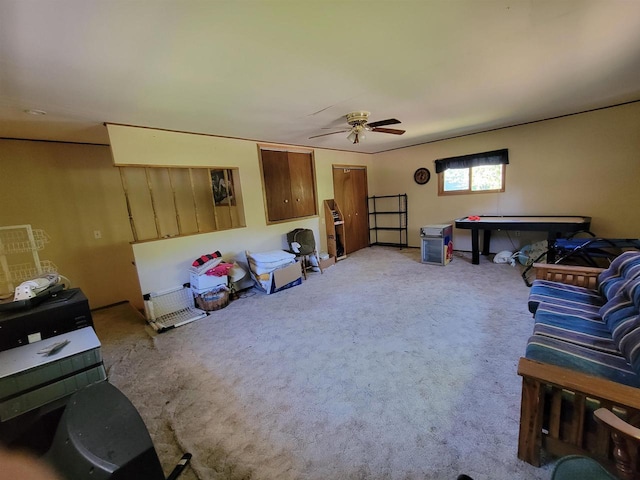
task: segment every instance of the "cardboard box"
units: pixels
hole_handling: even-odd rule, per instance
[[[302,272],[300,262],[296,262],[292,264],[275,270],[267,274],[263,274],[258,276],[251,270],[250,271],[251,277],[254,281],[257,287],[259,288],[267,294],[271,294],[289,288],[302,284]]]
[[[319,264],[322,270],[323,270],[331,266],[335,265],[335,257],[333,256],[328,257],[330,258],[324,259],[319,259]]]
[[[296,262],[288,266],[278,269],[273,272],[273,284],[276,291],[280,289],[290,283],[294,282],[302,277],[302,272],[300,263]]]
[[[193,291],[197,293],[202,293],[210,290],[220,285],[228,285],[228,276],[217,276],[202,274],[198,275],[196,272],[190,271],[190,284]]]

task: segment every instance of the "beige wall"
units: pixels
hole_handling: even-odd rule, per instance
[[[592,217],[592,231],[600,236],[640,238],[640,101],[632,104],[541,122],[458,138],[375,155],[369,177],[370,191],[377,195],[407,193],[409,204],[409,245],[419,246],[419,226],[435,223],[449,223],[458,218],[470,215],[497,214],[585,215]],[[439,197],[434,165],[436,159],[508,147],[510,161],[506,174],[506,191],[502,193]],[[499,231],[492,242],[492,251],[509,250],[546,237],[544,233],[527,234],[519,238]],[[454,249],[470,250],[470,238],[467,230],[454,230]],[[433,175],[428,185],[420,186],[413,181],[413,172],[420,167],[428,167]]]
[[[113,167],[109,147],[33,141],[0,140],[0,226],[30,224],[32,228],[45,230],[52,240],[39,253],[40,259],[52,261],[58,267],[59,273],[70,279],[72,287],[80,287],[90,300],[90,307],[95,308],[127,299],[141,305],[140,293],[130,245],[131,235],[118,170]],[[103,237],[97,240],[93,234],[98,229]]]
[[[369,165],[370,155],[318,149],[314,152],[319,204],[318,208],[319,216],[271,225],[266,224],[257,142],[243,140],[115,125],[108,125],[114,161],[118,165],[161,165],[186,166],[239,167],[246,222],[245,228],[139,243],[133,246],[141,288],[144,293],[160,291],[188,282],[188,268],[194,258],[219,249],[226,261],[236,260],[246,263],[245,250],[256,252],[287,248],[286,233],[295,228],[308,228],[313,230],[320,250],[326,250],[326,243],[322,201],[333,196],[332,164]]]
[[[0,139],[0,225],[28,224],[46,230],[52,238],[40,256],[57,264],[61,273],[85,291],[94,308],[126,299],[141,307],[141,294],[166,289],[188,281],[187,267],[199,254],[220,250],[226,258],[243,257],[244,250],[261,251],[285,247],[285,233],[297,227],[312,228],[322,251],[326,249],[322,200],[333,197],[332,164],[368,166],[369,195],[408,193],[409,202],[409,244],[419,246],[419,226],[450,221],[471,214],[576,214],[593,216],[593,232],[606,237],[640,237],[640,188],[640,102],[628,105],[373,155],[315,149],[315,160],[320,217],[266,226],[256,142],[111,125],[112,147]],[[119,164],[239,167],[247,226],[240,229],[141,243],[130,246],[131,235],[119,177],[112,161]],[[510,161],[507,172],[507,190],[502,194],[438,197],[433,164],[434,159],[509,147]],[[529,243],[527,236],[518,238],[499,233],[493,251]],[[432,171],[432,181],[421,187],[413,182],[413,171],[424,165]],[[470,243],[467,231],[455,231],[455,249],[469,250]],[[103,239],[95,240],[93,230],[101,230]]]

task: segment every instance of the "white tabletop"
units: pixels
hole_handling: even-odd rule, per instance
[[[92,327],[86,327],[69,332],[26,345],[0,352],[0,378],[17,374],[24,371],[82,353],[92,349],[99,348],[101,345]],[[69,340],[69,343],[55,353],[50,355],[39,354],[38,352],[45,348],[57,343]]]

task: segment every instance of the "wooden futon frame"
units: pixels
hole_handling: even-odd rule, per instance
[[[592,457],[613,471],[618,468],[617,474],[622,478],[637,478],[638,456],[637,444],[629,450],[625,442],[631,436],[615,432],[619,425],[611,425],[611,419],[627,426],[623,419],[634,423],[640,416],[640,389],[554,365],[540,362],[525,358],[519,360],[518,373],[522,378],[522,390],[518,458],[535,466],[540,466],[542,449],[554,456],[563,456],[571,454],[580,454]],[[591,288],[595,288],[598,273],[603,270],[597,268],[547,264],[538,264],[536,269],[538,278]],[[602,407],[615,414],[601,419]],[[634,429],[636,436],[640,430]],[[600,413],[593,417],[596,410]]]

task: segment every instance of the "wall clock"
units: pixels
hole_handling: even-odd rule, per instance
[[[414,174],[414,179],[417,184],[422,185],[426,184],[430,179],[431,173],[430,175],[430,171],[426,168],[422,167],[417,169]]]

